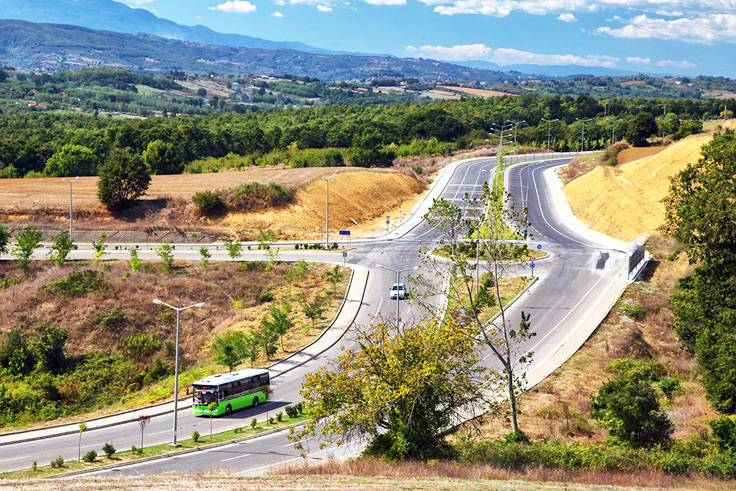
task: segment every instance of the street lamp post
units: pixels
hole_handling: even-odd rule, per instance
[[[548,122],[548,131],[547,144],[548,142],[547,149],[547,154],[546,158],[550,158],[549,157],[551,153],[550,151],[551,147],[551,122],[559,121],[559,119],[550,119],[542,118],[542,121],[544,121]]]
[[[616,119],[618,120],[613,121],[612,129],[611,144],[612,145],[614,144],[615,138],[615,127],[617,122],[622,121],[621,119]]]
[[[175,376],[174,399],[174,410],[173,427],[172,446],[177,447],[177,427],[178,405],[178,368],[179,346],[180,320],[180,315],[182,311],[192,308],[198,307],[202,307],[206,304],[202,302],[192,305],[186,307],[178,308],[168,304],[158,299],[153,299],[154,304],[166,306],[176,311],[177,315],[176,324],[175,358]]]
[[[509,120],[508,122],[512,124],[514,129],[514,150],[513,154],[514,162],[516,162],[517,138],[517,128],[519,124],[526,123],[526,121],[525,120],[517,121],[513,121]]]
[[[69,183],[70,187],[70,201],[69,224],[69,236],[70,242],[73,241],[72,236],[72,223],[73,219],[72,210],[72,187],[74,182],[79,179],[79,175],[73,179],[69,180],[62,178],[62,181],[67,182]]]
[[[332,176],[326,178],[323,176],[320,178],[326,182],[326,249],[329,249],[329,182],[335,175],[330,175]]]
[[[585,143],[584,137],[585,133],[585,123],[589,121],[592,121],[592,118],[584,119],[576,118],[576,120],[581,122],[582,124],[581,139],[581,152],[585,152],[585,147],[584,143]]]
[[[399,327],[400,319],[400,296],[398,288],[400,281],[400,274],[407,271],[414,270],[418,269],[418,266],[413,267],[399,270],[379,264],[375,267],[382,269],[387,269],[396,273],[396,282],[397,286],[396,299],[397,328]]]

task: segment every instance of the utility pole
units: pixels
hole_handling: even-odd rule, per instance
[[[585,142],[584,138],[585,134],[585,123],[589,121],[592,121],[592,118],[584,119],[576,118],[577,121],[581,121],[582,125],[581,138],[581,151],[584,152],[585,150]]]
[[[330,175],[332,176],[326,178],[322,175],[321,179],[326,181],[326,249],[329,249],[329,182],[335,175]]]
[[[69,238],[70,242],[73,242],[72,231],[73,214],[72,213],[72,187],[74,182],[79,179],[79,175],[73,179],[69,180],[62,178],[62,181],[69,183],[70,187],[70,197],[69,226]]]
[[[548,122],[548,126],[547,145],[547,153],[546,158],[550,158],[549,157],[551,153],[550,151],[551,135],[551,122],[559,121],[559,119],[550,119],[542,118],[542,121],[544,121]]]

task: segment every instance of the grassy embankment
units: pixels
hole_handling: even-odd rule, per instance
[[[3,405],[2,426],[7,429],[34,424],[83,419],[164,400],[172,397],[175,314],[169,309],[152,305],[152,299],[158,298],[175,305],[188,305],[196,301],[206,301],[205,307],[184,312],[181,319],[180,360],[180,396],[184,396],[191,381],[213,373],[224,372],[228,369],[214,362],[210,346],[214,336],[231,331],[259,333],[261,321],[273,307],[288,310],[294,326],[275,345],[276,352],[267,358],[261,348],[253,365],[263,366],[289,354],[315,339],[334,316],[347,286],[349,271],[343,269],[336,292],[324,274],[332,268],[322,265],[255,262],[231,263],[211,263],[205,270],[198,264],[176,262],[173,274],[163,274],[161,263],[144,261],[138,272],[132,273],[126,261],[106,262],[100,265],[81,260],[62,267],[34,264],[29,276],[22,275],[11,262],[0,263],[0,274],[5,280],[0,291],[0,366]],[[68,334],[68,339],[59,343],[58,365],[50,369],[41,365],[38,346],[49,326],[58,326]],[[301,306],[318,298],[324,298],[324,310],[313,329]],[[12,329],[21,334],[11,344],[8,334]]]

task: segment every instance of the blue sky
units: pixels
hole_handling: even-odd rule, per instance
[[[164,18],[186,25],[202,24],[218,32],[237,33],[278,41],[299,41],[326,49],[454,61],[483,60],[503,65],[521,64],[598,66],[649,73],[703,74],[736,77],[736,0],[345,0],[117,0],[133,7],[145,8]]]

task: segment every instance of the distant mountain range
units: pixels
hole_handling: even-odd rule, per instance
[[[500,72],[467,67],[423,59],[405,59],[375,56],[329,55],[282,49],[247,48],[211,45],[184,41],[147,34],[133,34],[94,30],[76,26],[34,23],[12,20],[0,21],[0,64],[27,70],[54,71],[102,66],[109,66],[151,73],[167,73],[173,70],[199,73],[308,76],[327,81],[366,79],[373,76],[402,77],[414,77],[424,81],[443,82],[484,81],[494,84],[524,78]]]
[[[294,50],[308,53],[328,55],[349,55],[377,57],[373,55],[329,50],[315,47],[299,42],[278,42],[244,35],[219,33],[201,25],[191,26],[184,26],[169,20],[160,18],[147,10],[133,8],[113,0],[45,0],[34,2],[27,0],[0,0],[0,19],[17,19],[35,23],[62,24],[85,27],[91,29],[133,34],[145,33],[167,38],[211,45],[278,50]],[[501,66],[485,61],[452,62],[456,65],[478,69],[497,71],[509,71],[553,77],[585,74],[594,75],[627,76],[636,73],[599,67],[522,65]],[[0,42],[3,42],[4,32],[0,37]],[[382,57],[393,58],[388,55],[378,55]]]
[[[148,10],[132,8],[124,4],[111,0],[43,0],[39,1],[19,0],[0,0],[0,19],[10,19],[23,20],[36,23],[49,23],[74,25],[99,30],[104,30],[125,33],[144,33],[157,35],[162,37],[208,44],[251,48],[274,49],[290,49],[313,53],[330,54],[349,54],[349,53],[319,49],[300,42],[278,42],[237,34],[221,34],[201,25],[191,26],[184,26],[156,16]]]

